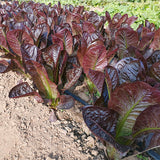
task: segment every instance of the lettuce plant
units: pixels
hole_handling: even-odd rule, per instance
[[[77,53],[81,38],[86,31],[94,32],[98,32],[97,36],[101,34],[105,20],[104,16],[99,17],[97,13],[85,11],[83,6],[75,7],[71,5],[66,5],[62,7],[60,3],[52,7],[51,4],[45,5],[46,4],[35,3],[31,1],[27,3],[23,2],[20,4],[16,1],[10,4],[1,5],[0,37],[1,39],[0,46],[4,54],[2,56],[3,58],[7,58],[7,61],[4,60],[0,61],[0,72],[4,73],[12,70],[22,74],[32,79],[35,89],[31,89],[26,82],[19,84],[10,90],[9,97],[14,98],[25,96],[33,95],[37,98],[39,102],[43,102],[50,106],[53,109],[66,109],[74,106],[74,100],[68,95],[64,95],[64,91],[65,91],[75,85],[82,74],[82,69],[77,58]],[[38,92],[34,91],[38,88]]]
[[[12,4],[6,3],[6,5],[1,5],[0,37],[1,37],[0,45],[3,53],[2,57],[8,60],[0,60],[0,72],[3,73],[7,72],[11,70],[22,73],[23,75],[28,76],[33,80],[33,84],[37,88],[33,89],[25,82],[24,82],[12,88],[9,94],[9,97],[14,98],[25,96],[29,96],[34,95],[39,102],[43,102],[48,104],[51,108],[56,109],[65,109],[70,108],[75,105],[73,99],[71,96],[63,94],[64,90],[68,89],[74,85],[81,75],[82,70],[78,63],[72,63],[77,61],[74,53],[76,50],[76,46],[78,43],[76,37],[79,35],[72,36],[72,26],[68,25],[72,23],[71,18],[73,15],[73,22],[76,17],[81,17],[80,13],[83,12],[83,7],[79,7],[75,8],[73,6],[61,8],[60,4],[51,7],[50,3],[48,6],[30,1],[29,3],[24,2],[20,4],[17,2],[13,2]],[[74,10],[74,14],[70,13]],[[69,16],[70,14],[70,18],[66,18]],[[35,90],[38,89],[38,92]]]
[[[88,76],[95,85],[97,89],[101,94],[100,98],[97,99],[93,105],[84,106],[82,110],[84,120],[91,131],[100,139],[101,139],[106,146],[106,154],[111,159],[119,159],[127,155],[128,152],[137,150],[140,151],[148,150],[159,145],[160,125],[159,127],[160,101],[160,92],[159,87],[160,83],[159,78],[159,54],[160,56],[159,47],[159,28],[157,31],[154,25],[146,21],[145,26],[140,25],[135,32],[130,26],[126,25],[126,18],[120,26],[112,25],[111,19],[109,19],[109,25],[106,31],[108,36],[108,48],[111,43],[113,48],[118,47],[118,49],[112,58],[102,70],[95,70],[95,68],[89,68]]]

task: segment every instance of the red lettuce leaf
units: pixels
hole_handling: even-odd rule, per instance
[[[129,15],[125,14],[123,16],[119,13],[117,13],[113,16],[112,20],[109,13],[107,11],[106,13],[106,18],[109,23],[109,27],[112,31],[116,31],[114,30],[117,29],[121,26],[122,26],[122,23],[123,25],[128,18],[128,16]]]
[[[153,39],[154,35],[154,32],[148,32],[150,33],[146,33],[146,35],[142,36],[142,37],[138,45],[138,47],[142,52],[145,48],[146,50],[146,46],[147,48],[151,43]]]
[[[159,29],[155,31],[153,42],[151,43],[150,48],[152,48],[154,50],[160,50],[160,27]]]
[[[65,33],[64,38],[64,43],[65,49],[70,56],[73,52],[73,38],[71,33],[68,29]]]
[[[25,69],[23,65],[19,60],[15,59],[11,59],[11,63],[9,67],[11,69],[14,71],[18,72],[19,73],[25,73]]]
[[[143,68],[146,71],[148,70],[148,67],[147,67],[147,62],[143,56],[138,50],[135,49],[135,56],[137,59],[140,60],[141,68]],[[142,67],[143,66],[143,67]]]
[[[127,82],[133,82],[137,80],[138,80],[138,75],[140,71],[140,64],[139,60],[134,60],[136,61],[133,61],[127,64],[120,70],[119,74],[119,78],[120,84]]]
[[[46,64],[54,68],[56,68],[57,64],[58,65],[61,52],[61,49],[59,45],[55,44],[52,45],[44,49],[42,54],[44,61],[45,59]]]
[[[103,87],[105,76],[103,72],[99,71],[91,70],[90,68],[88,75],[89,78],[94,84],[100,93],[101,95],[103,88]]]
[[[109,64],[113,59],[117,53],[118,49],[119,48],[117,48],[113,50],[109,50],[107,54],[107,60]]]
[[[67,11],[66,16],[66,23],[67,23],[71,26],[72,26],[72,22],[80,23],[80,20],[82,20],[82,16],[80,14],[74,13]]]
[[[29,85],[27,82],[22,82],[24,83],[21,83],[12,88],[9,94],[10,99],[11,98],[15,98],[27,96],[32,95],[34,91]]]
[[[106,66],[108,67],[105,67],[105,70],[103,74],[97,75],[99,76],[99,80],[97,85],[99,86],[99,85],[101,86],[102,84],[102,89],[101,89],[102,91],[100,92],[101,94],[100,98],[97,99],[95,103],[96,106],[106,107],[108,106],[108,102],[110,98],[111,94],[115,88],[119,83],[119,80],[117,71],[114,67],[110,66]],[[93,71],[96,72],[98,71]]]
[[[85,21],[83,23],[83,32],[88,32],[90,34],[94,33],[96,30],[94,26],[91,22]]]
[[[105,107],[90,106],[86,106],[82,108],[83,118],[88,127],[92,132],[95,135],[103,141],[105,141],[111,143],[117,150],[122,152],[123,153],[127,151],[128,149],[128,147],[127,146],[123,146],[117,143],[116,142],[114,138],[116,131],[116,127],[118,116],[118,115],[116,112]]]
[[[155,130],[153,135],[150,141],[150,143],[148,147],[147,148],[147,149],[156,148],[154,147],[159,147],[160,145],[160,130]]]
[[[102,28],[105,22],[105,17],[101,16],[99,16],[96,12],[92,11],[88,11],[90,12],[85,12],[84,17],[84,19],[88,21],[89,22],[90,22],[94,25],[97,30],[101,31]]]
[[[136,58],[132,57],[126,57],[124,58],[119,61],[118,62],[115,66],[115,67],[118,71],[118,72],[122,69],[123,69],[125,65],[131,63],[133,61],[138,60]]]
[[[159,61],[155,63],[154,63],[150,69],[150,72],[153,77],[158,81],[160,82],[160,61]]]
[[[0,73],[4,73],[9,71],[11,69],[10,66],[10,61],[2,60],[0,60]]]
[[[111,22],[111,17],[108,11],[106,11],[105,14],[106,19],[110,24]]]
[[[61,78],[63,74],[66,67],[66,66],[68,59],[68,55],[66,51],[65,50],[61,52],[60,60],[58,61],[60,61],[59,63],[58,72],[59,70],[59,75]]]
[[[18,39],[16,35],[16,31],[14,30],[12,31],[8,31],[6,37],[7,35],[7,41],[10,47],[16,55],[20,56],[21,57],[22,57],[21,50],[21,43]]]
[[[160,91],[159,91],[156,89],[147,84],[147,83],[139,81],[137,81],[135,82],[121,85],[114,90],[114,92],[112,92],[111,97],[108,104],[109,109],[112,109],[119,113],[120,117],[117,124],[116,135],[116,137],[117,141],[120,137],[127,136],[131,135],[132,131],[132,129],[135,123],[137,118],[143,110],[152,105],[156,105],[156,104],[160,103]]]
[[[17,22],[21,22],[25,21],[27,17],[26,18],[27,14],[27,13],[22,10],[17,13],[13,13],[14,18],[16,21]]]
[[[42,103],[43,101],[43,100],[39,94],[31,88],[27,82],[23,82],[19,84],[12,88],[9,93],[9,97],[12,98],[16,98],[30,96],[35,96],[37,100],[37,101]]]
[[[42,95],[45,95],[45,98],[50,99],[54,100],[53,101],[59,97],[59,93],[57,89],[57,85],[50,80],[44,67],[44,66],[37,62],[32,60],[27,60],[25,64],[26,64],[26,68],[28,72],[32,77],[34,83]]]
[[[77,55],[78,45],[79,47],[80,41],[81,36],[80,35],[76,35],[74,36],[73,37],[73,54],[71,55],[75,56],[73,55]]]
[[[84,55],[85,55],[87,48],[87,43],[85,39],[83,38],[85,37],[82,37],[81,42],[78,49],[77,54],[78,59],[81,66],[83,66]]]
[[[138,36],[137,32],[130,28],[123,28],[119,29],[116,33],[115,38],[116,43],[119,47],[119,54],[120,58],[123,58],[127,52],[127,48],[131,46],[136,47],[137,47],[138,41]]]
[[[126,21],[126,22],[129,26],[135,22],[138,18],[139,17],[133,16],[129,17]]]
[[[111,66],[107,66],[105,69],[105,81],[107,85],[109,96],[110,99],[110,95],[112,92],[116,87],[119,83],[119,79],[117,70],[113,67]]]
[[[160,50],[155,50],[157,51],[153,52],[151,57],[152,59],[152,63],[156,63],[156,62],[160,61]]]
[[[151,23],[147,20],[145,20],[145,27],[146,27],[151,31],[155,31],[156,29],[155,25],[152,23]]]
[[[29,36],[31,35],[29,35],[25,32],[21,30],[10,30],[12,31],[8,31],[6,37],[7,37],[7,41],[11,49],[14,53],[15,54],[21,57],[22,57],[21,49],[21,45],[24,43],[27,43],[34,44],[33,39]]]
[[[160,105],[158,104],[159,105],[150,106],[142,112],[141,113],[137,118],[133,128],[133,137],[139,136],[140,134],[144,134],[144,132],[147,133],[154,132],[159,130],[160,132]]]
[[[54,35],[51,35],[53,44],[56,44],[60,46],[61,48],[62,51],[64,49],[63,40]]]
[[[75,102],[73,98],[69,95],[61,95],[60,98],[60,100],[57,106],[57,109],[69,109],[73,107],[74,107],[74,102]]]
[[[73,35],[81,35],[82,37],[83,30],[82,29],[82,25],[77,23],[74,21],[72,23],[72,31]]]
[[[64,39],[65,33],[68,29],[64,27],[60,26],[54,26],[54,30],[55,34],[54,35],[59,38],[63,41]]]
[[[8,47],[6,39],[5,34],[3,30],[2,26],[0,26],[0,47],[2,48],[6,48],[4,49],[9,50]]]
[[[106,56],[107,52],[105,46],[103,45],[98,44],[94,45],[94,42],[87,50],[84,56],[83,64],[83,68],[86,75],[88,75],[89,71],[89,69],[95,70],[98,71],[103,71],[106,66],[107,66],[108,62]]]
[[[122,26],[123,26],[123,24],[127,21],[128,17],[127,13],[126,15],[125,13],[123,16],[119,13],[118,13],[114,15],[112,19],[112,24],[115,25],[116,28],[118,28]]]
[[[71,87],[77,82],[80,77],[82,73],[82,68],[78,66],[75,66],[74,68],[67,71],[66,75],[67,81],[65,85],[64,86],[63,90],[69,89]]]
[[[148,142],[149,144],[144,148],[148,149],[159,146],[160,144],[160,122],[159,124],[160,118],[160,104],[152,106],[149,107],[145,110],[139,115],[133,128],[133,139],[136,139],[140,137],[140,138],[146,135],[152,134],[152,136],[150,142]],[[147,142],[144,143],[147,144]],[[145,141],[147,141],[146,139]]]
[[[45,48],[47,45],[47,39],[50,32],[50,28],[49,28],[48,24],[44,23],[39,24],[35,25],[36,26],[32,29],[32,33],[35,43],[35,45],[41,49]]]
[[[106,81],[104,81],[101,95],[95,102],[94,104],[95,106],[104,107],[108,107],[108,103],[110,96],[110,92],[108,86],[107,87]]]
[[[26,43],[28,44],[22,44],[21,47],[21,51],[24,62],[28,60],[33,60],[34,61],[41,62],[42,60],[41,56],[42,54],[38,47],[32,44]]]
[[[76,6],[78,7],[74,7],[73,13],[77,13],[82,14],[84,11],[84,6]]]
[[[90,34],[87,32],[83,32],[83,35],[82,35],[84,39],[87,43],[87,47],[90,47],[90,44],[91,46],[94,42],[94,45],[104,45],[104,39],[101,33],[99,32],[90,33]]]

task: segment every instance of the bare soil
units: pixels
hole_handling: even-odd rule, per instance
[[[55,122],[50,122],[49,119],[50,114],[48,108],[44,105],[39,103],[32,97],[27,97],[15,99],[10,99],[8,96],[10,89],[21,81],[22,77],[13,72],[9,72],[4,74],[0,74],[0,160],[105,160],[106,158],[103,150],[103,146],[91,133],[83,121],[82,115],[80,109],[82,105],[77,102],[75,106],[71,109],[66,111],[58,111],[57,114],[59,119]],[[90,98],[86,96],[80,91],[84,90],[83,86],[78,88],[80,95],[87,100]]]

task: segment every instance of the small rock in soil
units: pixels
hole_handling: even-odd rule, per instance
[[[98,155],[98,151],[94,150],[90,153],[95,156]]]
[[[93,139],[90,135],[86,140],[87,141],[87,145],[91,147],[93,147],[95,142],[94,139],[94,137]]]

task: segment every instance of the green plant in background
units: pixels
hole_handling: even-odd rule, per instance
[[[138,154],[140,155],[137,155],[137,158],[140,160],[149,160],[149,158],[142,155],[142,154]]]
[[[134,16],[133,15],[138,17],[138,19],[134,25],[132,27],[136,28],[138,25],[144,23],[145,19],[146,19],[150,22],[155,24],[157,28],[159,25],[160,27],[160,12],[159,8],[160,6],[160,2],[158,1],[153,1],[139,2],[141,3],[135,2],[118,2],[118,1],[111,3],[107,3],[104,7],[104,11],[101,13],[98,14],[104,14],[106,10],[107,11],[111,14],[112,17],[115,13],[121,13],[122,15],[126,13],[130,16]]]

